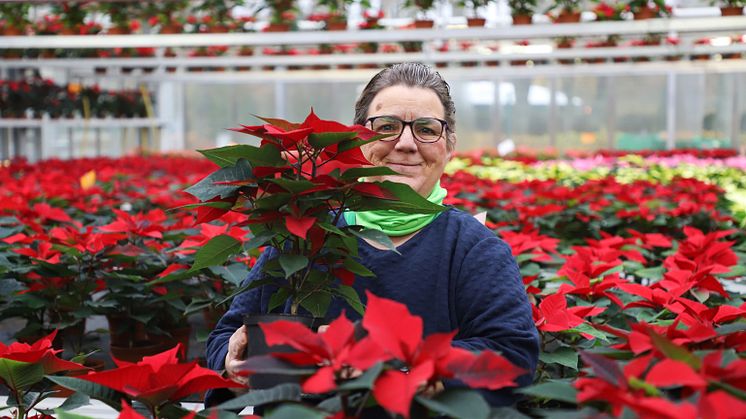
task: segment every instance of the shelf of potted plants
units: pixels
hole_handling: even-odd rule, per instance
[[[150,47],[155,49],[155,57],[112,58],[104,59],[26,59],[0,61],[0,68],[49,67],[89,67],[95,64],[117,66],[162,66],[173,62],[173,67],[242,65],[254,68],[265,66],[332,64],[346,61],[350,64],[370,63],[371,55],[341,54],[310,56],[264,56],[259,53],[246,57],[237,57],[230,52],[248,44],[253,47],[285,45],[294,47],[315,44],[397,43],[408,42],[423,42],[422,60],[454,61],[459,59],[449,53],[440,52],[429,44],[446,40],[473,40],[484,42],[502,40],[534,40],[540,43],[552,38],[567,37],[589,38],[614,35],[624,38],[642,37],[649,33],[678,33],[682,41],[677,47],[680,54],[686,56],[693,43],[686,40],[705,33],[712,37],[720,34],[729,35],[746,27],[746,15],[726,18],[654,19],[639,21],[621,21],[591,22],[557,25],[536,24],[529,27],[522,26],[499,28],[471,28],[446,32],[436,29],[322,32],[316,31],[269,33],[184,34],[176,35],[112,35],[104,37],[56,36],[10,36],[3,39],[5,46],[15,49],[63,48],[76,49],[94,49],[122,47]],[[224,45],[229,51],[222,57],[189,57],[183,50],[174,57],[164,57],[164,49],[185,49]],[[391,62],[392,56],[378,51],[376,61]],[[482,53],[473,53],[474,57],[463,58],[467,61],[484,61],[477,58]],[[550,60],[555,51],[550,49],[542,53]],[[492,54],[498,58],[502,53],[498,50]],[[606,51],[597,50],[596,55]],[[735,43],[734,50],[740,50]]]

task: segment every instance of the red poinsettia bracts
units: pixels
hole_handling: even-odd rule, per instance
[[[365,371],[377,364],[396,361],[397,368],[386,367],[376,379],[372,392],[379,404],[388,411],[408,417],[413,398],[419,391],[444,379],[455,378],[473,387],[497,389],[516,385],[514,380],[525,372],[494,352],[486,351],[478,354],[451,346],[455,333],[441,333],[422,338],[423,327],[421,318],[412,315],[403,304],[378,297],[368,292],[368,307],[361,323],[369,335],[359,340],[355,340],[355,326],[343,315],[333,321],[325,332],[316,334],[299,324],[281,321],[260,325],[269,345],[289,345],[299,351],[295,353],[277,353],[273,355],[297,365],[307,366],[318,365],[319,369],[303,382],[303,391],[311,393],[323,393],[335,390],[354,370]]]
[[[63,371],[81,370],[88,369],[82,365],[73,362],[67,361],[57,357],[61,350],[53,349],[52,343],[57,333],[56,329],[50,334],[38,340],[30,345],[26,343],[16,342],[6,345],[0,341],[0,359],[6,359],[25,363],[42,365],[45,374],[52,374]]]
[[[584,317],[593,316],[597,315],[605,311],[605,308],[592,306],[578,306],[568,308],[566,296],[558,293],[547,296],[542,299],[538,306],[533,306],[533,316],[535,324],[539,330],[549,332],[555,332],[568,330],[585,323]],[[586,334],[582,334],[588,338],[593,338]]]
[[[223,378],[217,373],[209,369],[198,366],[196,361],[180,364],[178,356],[180,346],[178,345],[172,349],[153,356],[145,357],[139,363],[131,363],[115,360],[118,368],[113,370],[91,373],[80,378],[96,383],[123,393],[147,405],[152,412],[166,403],[174,403],[191,394],[215,388],[240,388],[242,385]]]

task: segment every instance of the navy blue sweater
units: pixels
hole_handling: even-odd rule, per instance
[[[517,265],[508,245],[469,214],[451,208],[438,216],[435,220],[398,248],[399,253],[374,248],[364,241],[359,239],[359,260],[377,275],[373,278],[356,278],[355,286],[364,302],[366,289],[376,295],[405,303],[412,313],[422,317],[425,335],[459,329],[452,345],[475,351],[490,349],[498,351],[514,364],[531,372],[518,380],[522,386],[530,383],[537,364],[539,339],[532,318],[531,309]],[[236,297],[226,313],[209,336],[206,355],[208,366],[215,370],[223,370],[229,337],[241,326],[243,313],[266,313],[270,296],[274,290],[268,287],[258,287]],[[511,389],[482,392],[492,405],[499,406],[511,405],[516,401]],[[343,309],[352,320],[360,317],[342,301],[334,301],[329,311],[329,318],[335,318]],[[248,276],[247,282],[259,278],[263,262],[276,252],[266,250]],[[215,394],[208,394],[207,405],[217,401]]]

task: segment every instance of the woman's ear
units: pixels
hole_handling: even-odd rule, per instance
[[[454,155],[457,142],[457,137],[456,133],[451,133],[451,134],[448,138],[447,148],[446,161],[450,161],[453,156]]]

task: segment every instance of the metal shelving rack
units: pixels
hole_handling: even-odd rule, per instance
[[[248,33],[206,34],[2,37],[2,48],[53,48],[74,49],[144,47],[155,47],[155,57],[140,58],[10,59],[0,60],[0,77],[5,77],[12,71],[49,68],[64,72],[68,76],[94,81],[126,79],[155,86],[158,105],[158,118],[117,122],[76,120],[0,121],[0,125],[6,133],[0,152],[10,156],[8,143],[17,142],[14,131],[30,128],[43,131],[37,136],[44,142],[44,126],[87,127],[120,125],[124,127],[148,127],[153,133],[157,130],[169,137],[169,147],[177,149],[184,144],[184,112],[183,107],[184,85],[193,82],[221,84],[241,82],[258,83],[272,82],[277,85],[275,103],[280,115],[284,105],[282,91],[285,85],[305,81],[334,83],[340,81],[366,81],[376,69],[339,69],[373,63],[380,67],[400,61],[421,61],[439,66],[449,80],[499,80],[509,77],[534,77],[538,75],[554,78],[578,75],[666,75],[670,89],[668,94],[667,147],[673,147],[675,132],[676,77],[685,74],[721,73],[746,73],[746,42],[717,45],[697,45],[696,40],[704,36],[734,37],[746,35],[746,16],[657,19],[615,22],[586,22],[575,24],[540,24],[491,28],[469,28],[349,31],[334,32],[314,31],[279,33]],[[364,42],[397,43],[405,41],[422,43],[422,51],[411,53],[363,53],[280,56],[261,54],[262,46],[314,46],[320,44],[347,44]],[[603,38],[613,34],[625,39],[642,38],[647,34],[674,35],[679,38],[679,44],[636,47],[584,48],[556,49],[553,39],[572,36],[580,41]],[[190,48],[218,45],[255,47],[254,56],[189,57],[184,53]],[[469,41],[486,47],[462,51],[443,52],[437,47],[445,42]],[[136,71],[124,75],[122,67],[149,67],[152,72]],[[731,138],[740,138],[740,127],[734,121],[728,133]],[[227,71],[195,72],[193,67],[223,68]],[[177,51],[176,57],[165,57],[167,47]],[[329,70],[294,69],[325,65]],[[107,67],[107,75],[96,74],[94,68]],[[529,40],[529,46],[516,45],[517,40]],[[739,59],[721,59],[734,53]],[[647,62],[630,62],[632,56]],[[701,56],[712,57],[706,61],[696,60]],[[739,114],[743,111],[734,105],[733,112]],[[619,57],[629,58],[626,62],[616,62]],[[525,61],[528,65],[511,65]],[[588,58],[598,62],[589,65]]]

